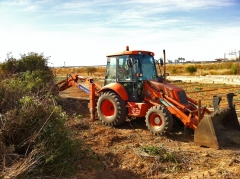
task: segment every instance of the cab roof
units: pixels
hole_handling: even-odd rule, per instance
[[[107,54],[107,57],[116,56],[126,55],[139,54],[146,54],[154,56],[154,53],[149,51],[139,50],[135,50],[129,51],[129,47],[127,46],[125,51],[122,51],[110,54]]]

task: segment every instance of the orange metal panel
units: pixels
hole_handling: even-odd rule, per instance
[[[148,51],[138,50],[129,51],[125,50],[127,51],[122,51],[111,54],[108,54],[107,57],[116,56],[126,55],[139,54],[139,53],[144,54],[148,54],[153,56],[156,55],[152,52]]]
[[[128,114],[129,116],[136,117],[144,117],[146,114],[149,108],[153,106],[152,104],[148,103],[141,103],[131,102],[127,102]]]
[[[124,86],[119,83],[111,83],[107,85],[102,88],[99,92],[103,92],[107,90],[112,90],[116,92],[124,101],[127,101],[128,99],[128,95],[125,88],[124,87]]]
[[[90,114],[91,116],[92,121],[95,121],[95,117],[96,105],[96,101],[95,88],[95,84],[90,84],[90,92],[89,96],[90,100],[88,105]]]

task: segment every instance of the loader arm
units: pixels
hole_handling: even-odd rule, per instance
[[[185,99],[183,104],[176,100],[177,99],[179,100],[178,92],[182,92],[184,90],[167,83],[159,83],[154,81],[144,82],[144,100],[152,104],[153,105],[162,105],[166,107],[172,115],[174,115],[179,119],[181,120],[185,127],[191,128],[191,129],[195,130],[197,127],[200,121],[203,117],[205,112],[209,113],[209,112],[205,107],[201,107],[200,114],[199,116],[198,114],[198,110],[190,107],[188,99],[186,96],[186,102]],[[193,104],[197,104],[194,100],[190,100]],[[200,120],[199,118],[200,115]]]
[[[163,105],[168,109],[171,114],[176,116],[177,118],[181,120],[185,127],[188,127],[193,129],[194,131],[197,127],[198,123],[199,123],[197,118],[193,116],[193,113],[191,113],[188,115],[187,115],[180,109],[174,105],[173,105],[171,101],[166,98],[159,98],[160,103],[158,102],[154,102],[154,101],[147,98],[144,98],[144,100],[155,106],[160,104]],[[181,105],[182,104],[178,105],[181,106]],[[186,109],[185,107],[184,109]]]

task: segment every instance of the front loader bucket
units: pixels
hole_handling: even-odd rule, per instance
[[[228,143],[235,143],[237,142],[233,140],[236,138],[236,135],[239,135],[240,127],[237,115],[235,109],[235,107],[230,108],[224,109],[220,111],[216,111],[210,115],[206,116],[202,119],[194,133],[194,142],[199,145],[208,147],[217,148],[217,149],[227,144]]]

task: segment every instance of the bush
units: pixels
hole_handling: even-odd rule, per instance
[[[91,75],[97,71],[97,68],[96,67],[88,66],[90,67],[86,67],[86,72],[89,74],[87,75],[91,74]]]
[[[31,151],[38,151],[37,157],[41,159],[37,163],[37,167],[41,167],[41,171],[35,168],[34,173],[38,175],[44,173],[57,173],[64,168],[63,173],[73,171],[73,165],[71,165],[74,158],[79,157],[84,155],[84,150],[82,150],[81,143],[79,140],[73,140],[71,132],[66,129],[64,125],[68,118],[59,106],[54,106],[53,101],[55,100],[50,97],[40,99],[34,96],[26,96],[19,100],[20,106],[16,109],[11,110],[6,113],[6,122],[4,136],[5,140],[10,146],[14,146],[14,152],[20,155],[25,155],[31,153]]]
[[[39,54],[32,52],[31,52],[27,54],[29,55],[24,54],[20,56],[22,57],[18,60],[15,58],[10,54],[7,55],[7,60],[5,60],[5,62],[1,64],[1,68],[4,72],[5,73],[12,74],[21,73],[19,72],[34,71],[38,70],[43,71],[48,71],[49,69],[49,67],[47,65],[48,61],[48,57],[44,57],[44,55],[43,54]]]
[[[177,72],[177,68],[173,68],[172,71],[173,74],[176,74]]]
[[[0,179],[4,176],[12,178],[14,174],[15,178],[33,174],[40,176],[49,173],[53,174],[70,175],[74,170],[73,161],[77,158],[83,156],[86,151],[80,140],[73,140],[73,133],[63,126],[68,119],[66,114],[56,102],[58,98],[55,94],[56,90],[53,76],[49,68],[47,67],[46,58],[39,54],[31,53],[28,55],[24,55],[18,60],[12,57],[7,59],[4,63],[0,64],[1,74],[0,85],[0,116],[1,120],[0,127],[0,143],[1,141],[0,151],[3,155],[0,156],[0,163],[5,163],[5,167],[12,169],[6,170],[2,166],[0,172]],[[17,158],[11,157],[2,159],[5,153],[11,153]],[[35,68],[33,64],[37,64]],[[3,170],[7,171],[4,173]]]
[[[186,67],[186,71],[191,74],[196,72],[197,70],[197,68],[195,66],[191,65]]]
[[[238,73],[237,72],[238,68],[237,68],[236,64],[232,64],[231,68],[232,70],[232,72],[234,75]]]

